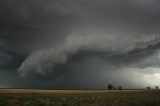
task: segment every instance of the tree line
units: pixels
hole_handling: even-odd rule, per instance
[[[108,90],[122,90],[122,86],[120,86],[116,87],[109,83],[107,87]],[[155,88],[152,88],[148,86],[149,87],[146,87],[147,90],[156,89],[154,90],[159,90],[159,86],[155,86]]]
[[[111,84],[108,84],[107,88],[109,89],[107,90],[122,90],[122,86],[117,87],[117,88]]]

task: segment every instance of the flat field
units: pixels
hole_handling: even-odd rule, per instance
[[[41,90],[23,89],[0,89],[0,106],[160,106],[160,91],[152,90]]]

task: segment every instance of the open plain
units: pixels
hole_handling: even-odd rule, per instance
[[[156,90],[41,90],[23,89],[0,89],[0,106],[160,106],[160,91]]]

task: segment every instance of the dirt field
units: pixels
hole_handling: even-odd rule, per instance
[[[160,106],[160,91],[150,90],[119,90],[121,91],[115,90],[111,91],[107,90],[37,90],[17,89],[0,89],[0,106]]]

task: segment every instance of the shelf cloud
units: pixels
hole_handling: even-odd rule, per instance
[[[159,69],[159,63],[157,59],[159,53],[160,37],[160,33],[159,29],[160,25],[160,4],[159,0],[113,0],[47,0],[43,1],[35,0],[2,0],[0,3],[0,14],[1,12],[0,25],[0,66],[1,70],[11,70],[18,74],[27,80],[28,76],[38,80],[43,79],[47,79],[51,81],[57,79],[52,82],[60,81],[63,85],[65,81],[71,82],[73,81],[82,82],[82,77],[86,77],[85,79],[89,87],[93,86],[89,84],[98,74],[97,79],[98,83],[107,81],[111,81],[113,74],[127,76],[123,73],[134,73],[133,68],[135,71],[135,77],[140,71],[143,80],[147,78],[141,71],[145,69]],[[131,83],[131,86],[140,86],[140,82],[137,82],[137,85],[131,81],[125,76],[123,80],[126,84]],[[77,87],[81,87],[81,82]],[[103,84],[97,86],[101,88]],[[102,79],[103,74],[105,74],[104,78]],[[101,68],[105,66],[105,70]],[[75,73],[79,73],[80,77]],[[153,77],[156,74],[152,73]],[[22,84],[19,81],[19,86]],[[116,79],[114,82],[118,83]]]

